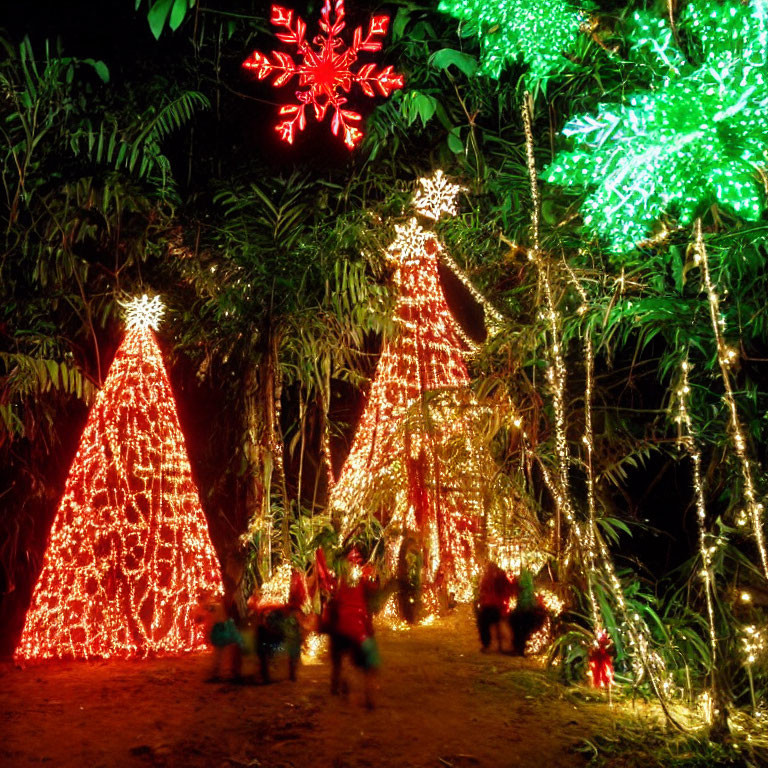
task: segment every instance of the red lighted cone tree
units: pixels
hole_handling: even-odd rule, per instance
[[[203,648],[205,639],[193,613],[203,594],[222,592],[221,573],[191,471],[171,389],[153,331],[162,309],[158,299],[149,300],[145,295],[128,306],[128,330],[89,415],[52,528],[42,567],[15,656],[22,659],[61,657],[121,657],[176,653]]]
[[[394,280],[398,295],[394,316],[396,331],[381,353],[365,409],[357,429],[350,453],[330,496],[331,511],[342,519],[342,533],[350,533],[369,514],[375,515],[385,527],[389,564],[394,570],[404,541],[414,540],[422,560],[422,583],[433,599],[441,585],[460,599],[470,599],[472,578],[476,575],[475,544],[483,514],[483,483],[490,475],[472,441],[477,408],[469,389],[470,380],[464,358],[470,344],[450,313],[441,285],[437,266],[442,250],[436,235],[413,220],[397,229],[397,238],[388,250],[396,266]],[[459,187],[449,184],[439,171],[433,178],[422,180],[422,189],[413,202],[423,216],[436,219],[443,213],[456,213],[455,200]]]

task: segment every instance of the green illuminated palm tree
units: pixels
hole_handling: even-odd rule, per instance
[[[453,0],[441,0],[439,9],[467,24],[462,33],[476,35],[480,38],[482,53],[480,72],[498,78],[505,66],[521,60],[529,66],[529,84],[568,67],[568,59],[563,55],[572,49],[584,18],[577,7],[566,0]]]
[[[762,0],[755,0],[749,5],[700,0],[685,7],[677,29],[646,12],[634,13],[630,33],[630,55],[647,73],[648,90],[631,93],[620,103],[600,103],[596,115],[582,114],[568,122],[562,132],[573,140],[574,149],[560,152],[545,172],[546,180],[587,194],[580,208],[587,228],[606,240],[613,252],[625,252],[652,235],[659,221],[670,216],[685,226],[715,203],[744,219],[756,221],[765,208],[765,193],[757,168],[765,163],[766,137],[765,127],[768,117],[768,9]]]

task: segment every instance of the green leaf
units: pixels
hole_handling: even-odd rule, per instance
[[[174,32],[178,29],[185,17],[188,11],[187,0],[175,0],[170,17],[169,26]]]
[[[474,57],[457,50],[448,48],[444,48],[436,52],[430,57],[429,62],[432,66],[442,70],[447,70],[452,65],[456,66],[463,74],[469,77],[475,74],[478,65],[477,61]]]
[[[676,245],[672,245],[669,250],[672,262],[672,274],[674,279],[677,292],[682,294],[685,280],[684,265],[680,247]]]
[[[464,145],[460,137],[460,127],[456,126],[448,133],[447,142],[449,150],[455,154],[461,154],[464,150]]]
[[[147,17],[150,28],[155,39],[159,39],[165,26],[167,20],[173,6],[174,0],[157,0],[148,12]]]
[[[82,60],[83,62],[89,65],[93,68],[97,75],[104,83],[108,83],[110,76],[108,67],[103,61],[90,58]]]
[[[392,26],[392,41],[394,42],[402,38],[406,27],[410,20],[410,12],[406,9],[401,7],[398,10]]]
[[[417,111],[423,126],[426,126],[429,121],[434,114],[437,106],[437,102],[435,98],[424,94],[417,94],[415,101]]]
[[[555,225],[557,221],[557,206],[555,202],[547,199],[542,203],[542,218],[547,225]]]

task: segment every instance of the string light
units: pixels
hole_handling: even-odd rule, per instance
[[[707,251],[705,246],[700,219],[697,219],[694,226],[695,247],[694,260],[701,270],[704,289],[707,294],[711,323],[716,344],[718,362],[725,391],[724,400],[729,411],[730,431],[733,448],[739,462],[743,480],[743,494],[747,511],[759,553],[764,575],[768,579],[768,559],[762,521],[764,509],[763,504],[757,501],[750,462],[746,453],[746,442],[737,409],[731,378],[730,366],[734,361],[737,354],[724,343],[722,327],[724,323],[719,306],[719,299],[710,276]]]
[[[438,221],[443,214],[453,217],[458,213],[458,203],[457,198],[459,193],[466,190],[466,188],[448,181],[442,170],[438,169],[432,176],[419,179],[420,188],[414,195],[412,204],[416,211],[427,218]]]
[[[677,391],[678,401],[678,412],[676,419],[681,426],[680,441],[690,455],[693,465],[693,481],[696,504],[700,554],[702,561],[701,575],[704,582],[712,660],[712,667],[716,664],[717,652],[717,644],[714,609],[714,579],[712,569],[712,557],[716,547],[708,545],[708,536],[706,524],[706,510],[701,468],[701,454],[694,437],[692,422],[687,406],[687,400],[690,392],[689,375],[691,365],[686,358],[681,365],[680,385]]]
[[[550,340],[549,350],[551,362],[546,375],[552,391],[555,420],[555,449],[557,460],[557,481],[554,485],[555,506],[558,511],[555,534],[555,546],[559,557],[561,544],[560,539],[561,535],[560,526],[562,516],[571,524],[576,523],[570,496],[569,470],[570,456],[566,434],[565,397],[566,370],[562,352],[559,317],[554,300],[548,268],[542,258],[540,248],[540,214],[541,206],[534,152],[530,94],[526,92],[522,111],[526,143],[526,154],[532,201],[532,218],[531,229],[533,248],[528,251],[528,257],[535,264],[539,281],[545,295],[545,314],[549,324]]]
[[[149,298],[146,293],[140,297],[134,298],[126,302],[119,302],[125,311],[124,316],[125,327],[129,330],[150,328],[155,331],[158,330],[160,321],[164,312],[164,307],[160,295]]]
[[[586,574],[587,594],[596,635],[596,642],[600,641],[600,632],[602,628],[602,620],[595,595],[593,582],[596,572],[596,559],[595,534],[597,518],[593,462],[594,442],[592,419],[592,404],[594,369],[594,356],[591,329],[588,325],[585,330],[583,347],[585,368],[585,381],[584,414],[585,426],[582,441],[586,454],[586,476],[588,519],[586,539]],[[584,316],[588,310],[589,301],[585,290],[567,262],[563,260],[567,272],[582,301],[576,313]]]
[[[707,725],[712,725],[713,721],[714,707],[714,703],[713,698],[709,691],[703,691],[697,699],[698,708],[701,712],[702,718]]]
[[[395,571],[402,534],[414,531],[422,547],[425,603],[436,604],[440,583],[459,600],[471,599],[473,582],[478,573],[474,542],[484,510],[483,486],[492,458],[483,456],[473,443],[472,411],[476,409],[465,362],[463,337],[444,299],[437,264],[444,252],[436,236],[413,219],[396,227],[396,236],[387,253],[397,268],[393,277],[398,299],[394,310],[395,336],[386,342],[376,369],[366,407],[356,431],[352,448],[330,496],[331,513],[341,516],[342,534],[351,532],[372,510],[386,528],[390,540],[386,550],[388,566]],[[447,183],[441,173],[436,179],[422,180],[418,206],[436,215],[455,208],[451,199],[461,188]]]
[[[302,662],[309,664],[318,664],[327,653],[329,646],[329,635],[316,632],[310,632],[307,636],[304,645],[304,652]]]
[[[205,648],[202,626],[193,621],[200,599],[223,592],[220,570],[193,479],[170,385],[152,328],[162,310],[158,300],[142,298],[127,308],[131,327],[117,351],[103,388],[98,392],[67,479],[47,545],[42,568],[15,655],[17,659],[124,657],[177,653]]]
[[[521,59],[529,66],[528,81],[532,83],[567,67],[570,61],[563,55],[572,50],[585,19],[585,15],[567,0],[440,0],[439,9],[462,22],[466,22],[470,30],[480,38],[482,53],[480,72],[498,79],[504,67]]]
[[[319,25],[321,32],[310,42],[305,37],[307,25],[293,10],[276,5],[271,6],[271,23],[286,30],[276,35],[279,40],[295,46],[301,62],[297,64],[290,55],[277,51],[272,53],[273,59],[255,50],[242,66],[254,72],[259,80],[275,75],[272,85],[279,88],[297,77],[299,88],[295,93],[297,103],[281,106],[279,113],[286,118],[275,127],[282,140],[293,144],[296,133],[306,128],[306,108],[311,104],[316,119],[322,122],[329,108],[332,112],[331,129],[334,136],[341,134],[346,147],[353,149],[364,136],[358,126],[362,120],[362,115],[344,107],[348,100],[343,94],[349,92],[353,84],[357,84],[366,96],[372,97],[377,93],[387,98],[393,91],[404,87],[404,78],[389,66],[377,73],[375,63],[364,64],[356,71],[352,71],[361,52],[376,52],[382,49],[381,38],[385,37],[389,23],[389,16],[372,16],[365,38],[360,26],[354,31],[352,46],[346,47],[340,35],[345,26],[344,0],[324,0]]]
[[[289,598],[292,574],[294,569],[290,562],[284,562],[277,567],[269,580],[263,583],[258,593],[258,603],[269,605],[282,605],[287,604]]]
[[[768,638],[765,631],[753,625],[748,625],[743,628],[741,642],[742,640],[742,651],[746,665],[754,665],[762,656],[768,652]]]
[[[459,212],[457,199],[460,192],[466,191],[465,187],[449,182],[442,171],[438,169],[432,176],[421,178],[419,182],[421,188],[416,191],[412,203],[418,213],[437,222],[443,215],[454,216]],[[446,251],[440,250],[440,259],[454,274],[467,289],[474,300],[483,307],[490,333],[503,322],[503,317],[475,287],[466,274]],[[469,339],[457,323],[457,329],[469,348],[478,348],[477,344]]]
[[[532,221],[531,230],[534,247],[528,250],[528,257],[536,265],[546,301],[546,315],[549,321],[551,337],[550,352],[553,364],[548,377],[553,386],[553,404],[555,413],[556,453],[558,460],[558,480],[553,484],[545,467],[541,465],[546,482],[555,497],[556,508],[563,513],[573,532],[577,549],[583,553],[586,545],[587,555],[581,557],[586,563],[598,558],[623,620],[628,643],[638,663],[638,678],[646,673],[667,720],[679,730],[683,730],[670,711],[667,702],[673,683],[659,654],[653,650],[649,631],[639,615],[629,609],[609,551],[594,519],[590,520],[590,532],[585,538],[581,526],[575,518],[570,498],[568,477],[569,455],[565,431],[564,391],[565,387],[565,369],[558,332],[559,320],[553,297],[547,268],[540,255],[540,198],[538,189],[532,128],[530,94],[526,93],[522,112],[526,143],[526,154],[532,198]]]
[[[753,670],[753,665],[764,657],[768,651],[768,637],[765,630],[752,625],[743,626],[741,641],[743,654],[747,671],[753,710],[757,715],[757,701],[754,687]]]
[[[688,3],[680,15],[679,28],[694,55],[686,59],[666,20],[642,11],[634,14],[630,55],[648,72],[655,74],[648,90],[629,94],[622,104],[600,104],[596,115],[580,115],[568,122],[562,132],[573,140],[574,150],[559,152],[545,173],[545,180],[587,193],[581,208],[585,226],[606,239],[615,252],[625,251],[652,235],[655,225],[667,214],[676,214],[681,224],[689,225],[701,211],[717,203],[749,221],[758,220],[765,206],[764,194],[755,167],[764,165],[766,144],[765,125],[768,120],[768,85],[766,79],[768,25],[763,1],[714,3],[701,0]]]

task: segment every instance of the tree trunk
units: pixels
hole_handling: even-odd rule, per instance
[[[282,528],[281,547],[283,562],[290,560],[290,537],[291,503],[288,495],[283,456],[283,438],[280,422],[282,387],[282,378],[279,361],[280,336],[274,327],[270,327],[267,336],[267,352],[264,362],[262,373],[264,384],[264,398],[266,414],[266,448],[271,458],[273,471],[282,497],[284,511]]]
[[[280,401],[282,389],[278,358],[279,337],[270,327],[258,348],[254,345],[253,354],[246,368],[243,393],[245,429],[243,450],[246,464],[246,501],[250,529],[260,533],[260,542],[258,556],[259,568],[267,575],[271,574],[273,545],[273,526],[272,503],[273,485],[277,484],[285,509],[281,547],[283,557],[287,558],[290,553],[289,540],[285,530],[290,527],[290,504],[287,494],[283,458],[282,432],[280,425]]]
[[[260,390],[259,367],[255,357],[248,360],[244,378],[243,393],[244,432],[243,449],[245,468],[244,474],[246,489],[246,510],[248,530],[259,533],[259,545],[257,555],[258,568],[262,572],[269,571],[270,508],[271,462],[265,462],[263,429],[264,423]]]

